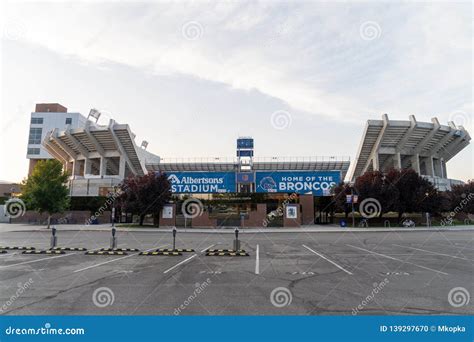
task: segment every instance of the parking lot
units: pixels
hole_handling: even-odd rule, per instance
[[[231,249],[234,235],[215,231],[209,233],[177,232],[176,248],[195,249],[178,256],[154,255],[142,255],[133,250],[121,255],[85,255],[85,251],[67,251],[63,254],[24,254],[19,250],[9,250],[0,256],[0,295],[1,313],[8,315],[261,315],[406,315],[473,314],[473,305],[469,297],[473,292],[473,264],[474,258],[473,231],[365,232],[299,232],[296,228],[294,233],[240,233],[242,247],[250,256],[206,256],[206,249]],[[158,231],[122,231],[118,230],[118,248],[136,248],[142,251],[152,251],[158,248],[172,248],[172,236],[170,232]],[[78,225],[78,229],[58,230],[58,246],[63,247],[83,247],[90,251],[109,247],[110,232],[104,231],[89,231]],[[34,247],[38,250],[49,248],[50,232],[33,227],[28,229],[4,231],[0,233],[0,247]],[[463,288],[460,296],[456,288]]]

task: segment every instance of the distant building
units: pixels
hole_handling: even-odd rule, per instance
[[[20,184],[3,181],[0,181],[0,197],[6,197],[8,198],[13,197],[21,193],[21,188]]]
[[[73,113],[67,112],[67,108],[57,103],[45,103],[41,104],[37,104],[34,112],[31,113],[30,125],[27,150],[27,157],[29,160],[29,166],[28,175],[31,174],[34,167],[39,160],[51,159],[55,158],[43,147],[42,143],[48,132],[54,129],[62,129],[84,127],[87,120],[84,116],[79,113]]]

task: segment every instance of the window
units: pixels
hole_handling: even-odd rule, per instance
[[[65,124],[68,125],[68,124],[72,124],[72,118],[66,118]]]
[[[28,144],[41,144],[42,128],[30,128],[29,139]]]
[[[32,117],[31,120],[31,124],[43,124],[43,118],[36,117]]]
[[[40,148],[28,148],[27,154],[30,155],[39,155],[40,153]]]

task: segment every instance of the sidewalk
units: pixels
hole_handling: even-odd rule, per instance
[[[370,232],[404,232],[427,231],[466,231],[474,230],[474,225],[457,226],[447,227],[433,227],[429,228],[423,227],[407,228],[397,227],[389,228],[381,227],[359,228],[342,228],[336,225],[309,225],[298,228],[246,228],[240,229],[240,234],[271,233],[293,233],[297,232],[308,233],[338,233],[351,232],[355,233]],[[111,231],[111,224],[97,225],[70,225],[56,225],[55,227],[61,231]],[[183,228],[177,227],[179,232],[198,233],[233,234],[236,227],[214,228],[210,227],[190,228]],[[48,231],[46,226],[18,224],[0,224],[0,232],[27,231]],[[155,228],[157,227],[137,227],[131,228],[118,226],[116,230],[124,232],[152,232],[159,233],[172,231],[172,227]]]

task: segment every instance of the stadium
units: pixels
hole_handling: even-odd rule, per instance
[[[346,156],[268,157],[256,157],[253,137],[238,137],[232,157],[166,159],[147,151],[148,142],[136,143],[135,136],[128,124],[119,124],[111,118],[106,126],[98,123],[101,113],[93,108],[87,117],[77,113],[68,113],[66,108],[58,104],[38,104],[32,114],[27,156],[30,160],[30,172],[38,160],[54,158],[61,162],[70,175],[68,186],[71,197],[83,197],[106,196],[127,177],[144,175],[150,172],[165,173],[170,181],[175,199],[195,198],[200,199],[206,204],[199,216],[192,218],[192,227],[236,225],[241,222],[246,226],[257,226],[284,203],[285,209],[280,224],[291,227],[305,224],[326,223],[331,220],[326,209],[331,188],[343,181],[353,181],[366,171],[411,168],[430,181],[440,190],[449,190],[451,186],[462,182],[448,178],[446,163],[469,144],[471,138],[466,129],[451,122],[444,126],[434,117],[431,122],[418,122],[412,114],[408,120],[390,120],[387,114],[382,115],[382,120],[368,120],[362,135],[360,146],[354,160]],[[177,203],[171,203],[163,219],[171,225],[181,225],[183,219]]]

